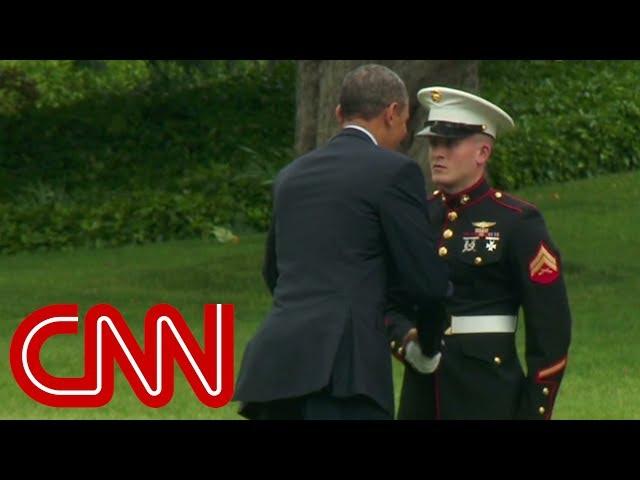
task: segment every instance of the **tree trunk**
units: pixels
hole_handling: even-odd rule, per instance
[[[462,89],[474,93],[478,91],[478,61],[426,60],[342,60],[338,61],[297,61],[297,96],[295,148],[298,154],[303,154],[321,145],[337,132],[339,128],[335,115],[341,83],[346,73],[360,65],[374,63],[385,65],[395,71],[404,81],[409,92],[411,117],[409,125],[409,135],[400,150],[415,159],[421,166],[430,184],[430,174],[427,165],[428,144],[424,139],[414,139],[414,133],[421,129],[426,119],[427,111],[417,102],[417,92],[423,87],[439,85]]]
[[[317,121],[319,116],[318,105],[319,79],[319,68],[322,61],[297,61],[296,84],[296,116],[295,149],[297,154],[302,154],[314,149],[316,144]]]

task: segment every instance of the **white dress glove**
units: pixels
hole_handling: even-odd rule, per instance
[[[425,356],[422,352],[420,346],[417,342],[412,340],[407,344],[405,354],[405,360],[419,372],[425,374],[432,374],[437,368],[441,358],[441,353],[439,352],[432,357]]]

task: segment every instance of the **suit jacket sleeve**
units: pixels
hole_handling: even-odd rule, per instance
[[[428,220],[424,177],[418,165],[414,162],[408,162],[399,169],[383,193],[380,205],[380,216],[390,258],[398,274],[398,285],[404,293],[403,297],[410,302],[415,311],[426,311],[432,307],[432,302],[442,300],[448,292],[448,268],[445,262],[437,256],[435,246],[437,233]]]
[[[560,253],[553,243],[549,235],[542,215],[536,209],[524,213],[512,235],[512,242],[509,248],[510,261],[514,270],[513,275],[519,286],[525,323],[527,378],[523,389],[517,417],[521,419],[549,419],[566,365],[571,333],[571,315],[563,275],[563,269]]]
[[[272,217],[271,223],[267,237],[262,272],[264,280],[272,295],[273,294],[277,281],[278,275],[276,251],[275,224],[275,217]]]
[[[447,320],[447,312],[444,302],[436,301],[432,302],[427,310],[412,311],[407,308],[408,304],[400,298],[396,290],[391,288],[388,295],[385,311],[385,330],[390,343],[391,353],[398,359],[404,362],[404,349],[404,339],[411,328],[417,327],[418,333],[418,341],[424,354],[431,357],[440,352],[442,336]]]
[[[265,256],[264,256],[262,272],[263,278],[272,296],[276,285],[278,276],[276,247],[276,227],[275,204],[275,194],[277,182],[277,177],[273,184],[272,193],[272,197],[274,200],[272,203],[272,213],[270,225],[266,241]]]
[[[384,323],[386,332],[390,345],[391,353],[399,360],[404,362],[404,352],[400,347],[404,348],[404,340],[406,336],[411,329],[416,327],[415,321],[406,310],[407,303],[402,301],[397,292],[392,285],[388,291]]]
[[[412,162],[403,166],[397,173],[383,194],[380,213],[393,268],[385,313],[385,324],[393,355],[401,360],[403,356],[399,350],[408,331],[415,326],[418,331],[418,340],[424,354],[431,356],[439,351],[441,334],[446,317],[443,300],[449,292],[448,267],[435,253],[437,233],[429,221],[427,213],[426,192],[424,186],[424,178],[417,164]]]

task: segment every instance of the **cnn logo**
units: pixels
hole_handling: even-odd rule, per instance
[[[119,311],[108,304],[96,305],[87,312],[84,324],[84,377],[56,377],[45,371],[40,360],[40,352],[44,343],[52,336],[66,334],[78,335],[79,322],[78,305],[70,304],[48,305],[32,313],[20,324],[12,339],[10,350],[10,362],[14,377],[24,392],[39,403],[55,407],[101,407],[111,400],[114,390],[114,367],[117,363],[140,401],[150,407],[158,408],[165,405],[171,400],[174,390],[174,361],[178,364],[198,399],[207,406],[217,408],[226,404],[232,399],[234,368],[234,341],[233,336],[234,306],[230,304],[208,304],[204,306],[204,349],[200,347],[179,311],[170,305],[164,304],[154,306],[147,312],[144,322],[144,352],[140,347]]]

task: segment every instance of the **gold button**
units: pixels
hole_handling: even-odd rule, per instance
[[[470,198],[469,195],[465,195],[467,194],[463,195],[460,201],[463,205],[469,202]]]
[[[403,347],[401,347],[403,346],[399,347],[397,351],[398,355],[401,355],[402,357],[403,351]]]
[[[542,391],[542,393],[546,396],[550,395],[549,394],[549,389],[546,387],[544,387]]]
[[[443,194],[442,193],[441,198],[443,202],[446,201],[446,196]]]
[[[443,233],[443,237],[446,239],[448,239],[452,237],[453,235],[453,231],[450,229],[446,229]]]
[[[433,191],[433,195],[435,196],[439,195],[440,191],[440,190],[437,189]]]
[[[394,350],[396,343],[395,341],[391,341],[390,345],[392,350],[393,348]]]
[[[436,103],[440,102],[442,98],[442,94],[437,90],[435,90],[431,92],[431,97],[432,101]]]
[[[439,256],[443,257],[447,255],[448,251],[446,247],[442,246],[444,247],[440,247],[438,251]]]
[[[448,213],[448,217],[449,221],[455,221],[458,217],[458,216],[457,212],[453,211],[451,211]]]
[[[501,358],[497,356],[495,357],[494,358],[494,362],[496,365],[500,365],[501,363]]]
[[[476,265],[480,265],[483,261],[484,260],[480,257],[476,257],[474,260],[474,264]]]
[[[499,199],[500,198],[502,197],[502,193],[498,191],[496,192],[495,193],[495,197]]]
[[[545,411],[545,409],[542,405],[538,410],[541,415],[544,415]]]

